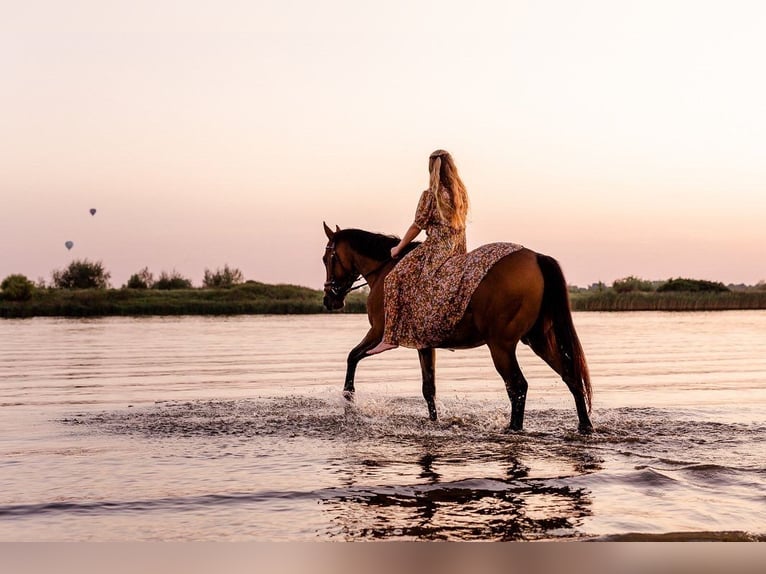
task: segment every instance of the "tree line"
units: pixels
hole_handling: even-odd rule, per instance
[[[35,283],[22,274],[10,274],[0,284],[0,293],[5,300],[22,301],[30,299],[36,289],[52,288],[57,289],[106,289],[110,287],[111,273],[106,269],[101,261],[91,261],[87,259],[78,259],[71,262],[66,268],[52,271],[50,284],[46,284],[42,279]],[[193,288],[192,281],[175,270],[168,272],[163,270],[156,278],[147,266],[130,276],[123,289],[151,289],[164,290]],[[227,288],[245,283],[242,271],[227,264],[223,268],[205,269],[202,284],[202,288]]]
[[[595,283],[587,288],[583,288],[572,286],[568,287],[573,294],[598,293],[610,291],[618,294],[637,293],[724,293],[736,291],[766,291],[766,281],[761,281],[752,286],[744,285],[725,285],[721,282],[686,278],[672,278],[662,281],[650,281],[634,276],[630,276],[615,280],[610,287],[602,282]]]

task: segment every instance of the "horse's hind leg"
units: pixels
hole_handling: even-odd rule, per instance
[[[508,431],[522,431],[528,384],[520,368],[516,355],[516,342],[511,345],[489,343],[489,347],[494,364],[498,372],[503,379],[511,404],[511,416]]]
[[[435,348],[425,348],[423,349],[418,349],[418,353],[420,362],[422,378],[422,392],[427,404],[430,421],[437,421],[437,413],[434,400],[435,394]]]
[[[533,331],[524,338],[524,342],[528,344],[534,352],[546,362],[562,379],[574,397],[579,422],[578,431],[584,434],[592,433],[593,428],[588,411],[586,400],[581,387],[577,383],[571,369],[567,364],[556,344],[555,339],[549,340],[540,332]]]

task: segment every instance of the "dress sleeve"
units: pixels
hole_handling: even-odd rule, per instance
[[[423,193],[420,198],[415,215],[414,224],[421,229],[425,229],[432,220],[434,208],[434,197],[428,188]]]

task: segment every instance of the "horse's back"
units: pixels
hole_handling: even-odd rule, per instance
[[[493,265],[481,281],[472,296],[467,311],[444,346],[457,348],[477,346],[486,343],[490,337],[497,337],[506,340],[518,340],[534,325],[541,308],[544,285],[543,275],[537,262],[537,252],[523,248],[505,256]]]

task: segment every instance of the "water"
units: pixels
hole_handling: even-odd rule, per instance
[[[504,433],[510,405],[485,348],[454,353],[437,352],[437,423],[428,422],[415,351],[400,349],[361,362],[357,375],[357,402],[351,407],[340,397],[347,353],[366,331],[366,318],[358,315],[2,320],[0,328],[0,541],[246,540],[269,541],[374,540],[536,540],[569,539],[626,540],[766,540],[766,312],[719,312],[715,313],[577,313],[574,318],[591,367],[594,389],[594,436],[580,437],[573,402],[564,384],[524,346],[519,358],[530,384],[524,434]]]

